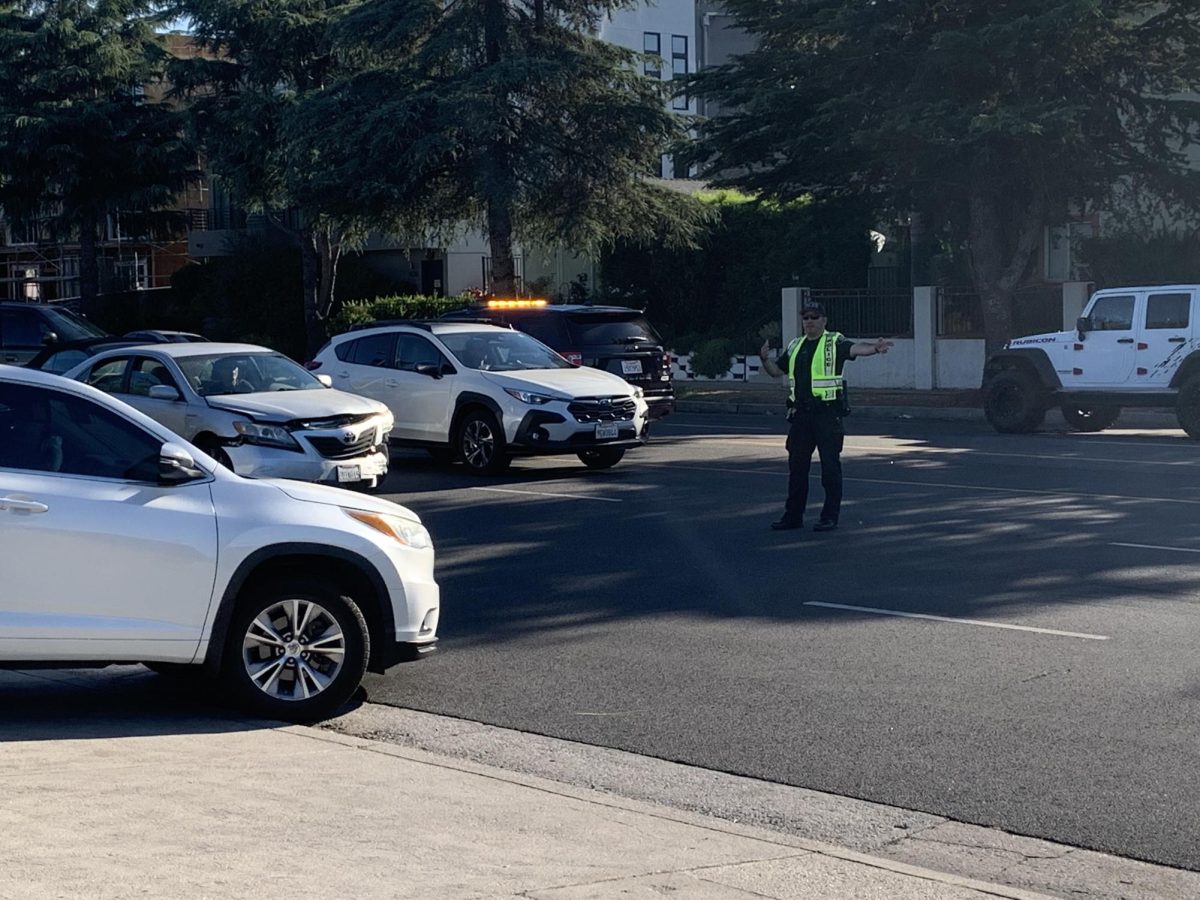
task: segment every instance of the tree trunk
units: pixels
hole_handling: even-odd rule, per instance
[[[303,307],[307,348],[310,358],[322,346],[327,336],[320,310],[319,285],[321,264],[318,251],[316,229],[308,228],[301,233],[300,240]]]
[[[513,246],[513,236],[511,212],[505,200],[497,199],[490,202],[488,208],[488,229],[491,258],[491,293],[500,296],[515,296],[517,292]]]
[[[97,312],[99,289],[99,272],[97,242],[97,221],[95,216],[90,215],[79,225],[80,233],[79,237],[80,255],[79,269],[80,281],[80,310],[85,317],[93,315]]]
[[[1035,197],[1030,201],[1019,222],[1013,224],[1015,240],[1006,241],[1005,229],[996,199],[974,193],[969,199],[969,244],[974,286],[981,300],[984,324],[985,358],[1000,350],[1012,336],[1013,300],[1017,290],[1028,269],[1044,227],[1046,203],[1043,198]]]

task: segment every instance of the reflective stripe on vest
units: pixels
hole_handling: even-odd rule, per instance
[[[810,373],[812,394],[815,398],[828,402],[835,401],[844,384],[844,378],[836,372],[837,341],[841,339],[840,333],[832,332],[824,332],[819,339],[811,361]],[[805,338],[795,338],[790,348],[788,370],[790,398],[795,405],[795,372],[796,360]]]

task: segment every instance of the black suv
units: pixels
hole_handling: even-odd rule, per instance
[[[658,334],[640,310],[623,307],[568,304],[543,304],[538,301],[512,301],[498,300],[446,313],[444,319],[469,318],[513,327],[532,336],[575,364],[598,368],[618,375],[643,390],[651,419],[661,418],[674,410],[674,392],[669,357]]]
[[[86,319],[62,307],[35,303],[5,302],[0,304],[0,363],[22,365],[28,362],[46,346],[58,342],[76,341],[107,336],[105,331]]]

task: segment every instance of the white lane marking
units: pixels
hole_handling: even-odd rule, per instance
[[[620,499],[589,496],[584,495],[508,489],[476,486],[472,490],[524,495],[581,500],[587,500],[601,502],[624,502]]]
[[[868,483],[912,487],[942,488],[1023,495],[1058,496],[1081,498],[1200,505],[1200,500],[1193,499],[1105,494],[1059,490],[1044,490],[995,487],[954,483],[942,483],[847,477],[845,482]],[[769,475],[775,477],[786,474],[786,470],[771,470],[748,468],[739,469],[716,467],[692,466],[674,463],[661,463],[639,462],[640,466],[745,474]],[[819,478],[819,474],[812,474],[809,478]]]
[[[929,620],[951,623],[1020,631],[1098,641],[1109,640],[1108,636],[1048,629],[1036,627],[933,615],[828,603],[811,601],[802,605],[889,616]]]
[[[1110,542],[1110,546],[1117,546],[1131,548],[1190,553],[1200,553],[1200,549],[1150,545],[1136,543],[1114,542]]]

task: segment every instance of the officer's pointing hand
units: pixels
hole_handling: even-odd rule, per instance
[[[894,346],[894,342],[879,338],[875,344],[875,351],[880,354],[886,353],[888,349]]]

